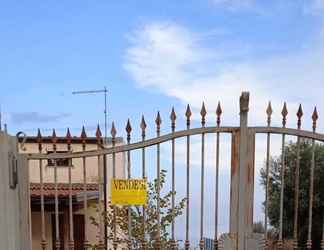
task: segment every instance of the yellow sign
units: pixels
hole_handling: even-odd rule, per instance
[[[113,205],[146,205],[147,197],[147,183],[146,179],[111,179],[111,201]]]

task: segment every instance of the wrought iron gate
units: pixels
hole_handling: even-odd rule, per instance
[[[285,103],[282,110],[282,127],[271,127],[272,108],[270,103],[266,110],[267,118],[266,126],[248,127],[249,97],[249,92],[243,92],[240,98],[240,127],[221,126],[222,107],[219,103],[216,112],[216,127],[205,127],[207,114],[204,103],[201,110],[201,128],[191,128],[191,110],[188,104],[185,114],[186,122],[186,130],[176,131],[176,114],[173,108],[170,117],[172,133],[161,135],[161,117],[158,112],[155,122],[156,126],[156,137],[152,139],[146,139],[146,124],[143,116],[140,126],[141,130],[141,141],[131,143],[131,136],[132,128],[129,120],[126,127],[127,139],[126,144],[115,145],[117,132],[113,123],[111,131],[111,147],[104,147],[100,131],[96,131],[98,150],[86,150],[85,143],[85,135],[81,136],[83,147],[82,151],[76,152],[58,153],[55,146],[58,141],[53,140],[53,152],[49,154],[42,154],[42,137],[38,136],[39,152],[26,154],[30,162],[34,161],[39,162],[40,183],[41,241],[42,249],[49,249],[47,235],[45,231],[46,220],[45,216],[43,172],[44,170],[43,161],[54,160],[54,189],[56,244],[58,250],[62,242],[59,236],[59,185],[57,173],[58,166],[55,159],[67,159],[70,163],[76,159],[81,159],[83,168],[83,205],[85,217],[88,212],[89,187],[87,181],[87,174],[89,170],[87,163],[87,158],[97,158],[99,203],[98,214],[102,213],[105,205],[102,201],[107,186],[104,180],[105,173],[102,162],[106,161],[107,156],[111,157],[111,164],[106,165],[108,169],[112,169],[112,177],[116,177],[116,155],[124,153],[127,160],[127,178],[132,178],[131,153],[135,150],[141,150],[142,160],[142,177],[147,178],[146,158],[145,154],[148,147],[155,147],[156,153],[156,175],[159,188],[161,167],[160,150],[161,143],[171,141],[172,192],[176,190],[175,167],[175,141],[179,138],[186,138],[186,169],[185,173],[186,187],[186,205],[185,212],[186,222],[184,236],[184,249],[191,249],[192,245],[190,241],[190,218],[192,211],[190,211],[191,195],[190,175],[191,171],[191,157],[190,140],[193,135],[201,135],[201,173],[199,177],[201,185],[200,190],[200,225],[193,225],[200,228],[200,239],[199,246],[201,250],[205,249],[204,241],[205,231],[204,219],[205,191],[205,134],[216,134],[215,171],[215,204],[213,212],[215,216],[214,231],[214,249],[235,249],[239,250],[262,249],[268,248],[267,242],[268,216],[270,150],[271,134],[282,134],[282,145],[281,152],[282,160],[279,220],[278,249],[284,249],[283,240],[283,222],[285,178],[285,155],[286,135],[297,136],[297,153],[295,173],[294,178],[295,182],[293,236],[294,249],[299,249],[298,240],[298,224],[300,164],[300,146],[302,138],[310,139],[312,143],[312,160],[310,164],[310,170],[309,202],[309,211],[308,215],[309,219],[307,249],[312,249],[312,220],[313,204],[315,156],[315,142],[324,142],[324,134],[316,133],[316,125],[318,117],[316,107],[312,116],[313,131],[306,131],[301,129],[303,112],[300,105],[297,114],[297,129],[287,128],[286,124],[288,111]],[[267,135],[266,167],[265,214],[265,232],[263,236],[253,233],[254,178],[255,136],[260,133]],[[229,233],[219,236],[219,213],[218,209],[219,197],[220,137],[225,133],[232,134],[231,183],[230,206]],[[100,215],[98,249],[119,249],[117,238],[118,225],[114,224],[112,231],[113,240],[105,240],[105,232],[104,219]],[[73,227],[73,207],[72,202],[73,184],[71,180],[71,174],[72,164],[69,165],[68,176],[69,230],[69,248],[74,250]],[[163,249],[160,240],[160,218],[157,217],[157,233],[154,245],[155,249]],[[171,225],[171,236],[174,250],[178,248],[175,233],[176,229],[174,219]],[[160,199],[160,189],[155,202],[158,215],[161,208]],[[144,233],[146,228],[145,213],[147,208],[143,205],[142,210],[143,217],[142,226]],[[67,133],[67,151],[71,151],[71,135]],[[144,234],[141,244],[141,249],[146,249],[148,241]],[[174,209],[175,201],[175,192],[172,193],[172,209]],[[86,234],[84,248],[89,250],[88,240]],[[324,232],[320,248],[324,250]],[[131,223],[129,223],[129,234],[124,237],[131,237]],[[127,248],[131,248],[130,243]]]

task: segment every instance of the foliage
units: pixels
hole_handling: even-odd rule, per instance
[[[118,234],[116,240],[121,247],[126,247],[129,241],[128,232],[128,207],[131,215],[130,217],[131,223],[131,235],[130,242],[132,246],[132,249],[140,249],[144,237],[143,224],[143,206],[137,206],[126,207],[122,206],[115,206],[117,231]],[[170,191],[165,194],[161,192],[160,197],[160,240],[162,249],[171,249],[171,236],[169,230],[173,219],[181,215],[185,206],[186,199],[184,198],[177,202],[175,202],[174,209],[172,212],[172,198],[173,192]],[[154,178],[153,182],[148,182],[148,195],[147,204],[145,207],[145,237],[148,250],[154,249],[154,244],[156,241],[158,233],[158,223],[157,204],[156,206],[158,191],[158,180]],[[104,222],[108,229],[108,239],[111,244],[114,238],[113,230],[114,224],[114,215],[113,217],[114,206],[110,205],[107,214],[103,214]],[[161,170],[160,175],[160,191],[162,189],[166,181],[166,170]],[[92,224],[99,227],[99,224],[96,218],[92,217]],[[92,249],[98,249],[95,244]],[[177,195],[175,191],[173,195]]]
[[[312,154],[312,142],[308,140],[301,140],[300,147],[300,183],[299,194],[298,231],[299,243],[304,246],[307,239],[309,202],[310,170]],[[324,180],[324,165],[324,146],[320,144],[315,144],[314,194],[312,235],[313,243],[313,249],[319,249],[319,244],[321,240],[324,210]],[[285,160],[286,168],[285,173],[283,221],[283,238],[293,238],[294,204],[295,178],[297,147],[296,143],[290,142],[285,148]],[[271,225],[278,233],[279,229],[280,203],[281,177],[282,166],[280,157],[276,158],[272,158],[269,171],[269,208],[268,217]],[[261,183],[265,188],[266,182],[266,168],[261,168]]]

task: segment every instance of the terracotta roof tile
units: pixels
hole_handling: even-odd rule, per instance
[[[43,192],[45,197],[54,197],[55,195],[55,184],[53,183],[44,183],[43,186]],[[67,183],[58,183],[58,193],[59,197],[65,197],[69,196],[69,184]],[[31,197],[39,197],[41,194],[41,187],[40,183],[30,183],[30,191]],[[72,186],[72,195],[75,195],[83,192],[84,188],[82,183],[73,183]],[[98,191],[98,184],[94,183],[88,183],[87,186],[87,191]]]

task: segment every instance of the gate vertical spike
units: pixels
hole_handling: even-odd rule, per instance
[[[285,147],[285,141],[286,135],[282,134],[281,156],[281,180],[280,199],[280,206],[279,225],[279,234],[278,245],[278,249],[282,250],[283,248],[283,219],[284,199],[285,177],[286,166],[285,161],[285,156],[286,152]],[[282,127],[284,128],[286,127],[288,111],[286,102],[285,101],[281,112],[282,116]]]
[[[287,106],[286,102],[284,102],[283,108],[281,113],[283,118],[282,119],[282,123],[284,129],[286,126],[287,121],[287,117],[288,113]]]
[[[271,122],[271,116],[273,112],[272,108],[271,101],[269,101],[268,106],[266,111],[267,115],[267,123],[268,127],[270,126]]]
[[[268,210],[269,198],[268,200],[269,194],[269,186],[270,178],[269,174],[270,168],[270,134],[268,131],[267,136],[266,156],[266,177],[265,204],[265,211],[264,226],[265,230],[264,231],[264,235],[266,247],[268,246]],[[273,112],[270,100],[269,102],[266,110],[267,116],[267,126],[270,127],[271,123],[271,116]]]
[[[87,189],[87,173],[86,158],[84,155],[82,158],[83,179],[83,206],[85,222],[85,228],[87,228],[88,224],[88,219],[87,221],[88,215],[88,203],[87,198],[88,200]],[[86,150],[86,142],[87,136],[84,125],[82,128],[80,136],[82,144],[82,152],[84,153]],[[87,234],[85,234],[84,241],[84,246],[85,250],[88,250],[90,246],[89,245],[88,238]]]
[[[39,162],[40,176],[40,184],[41,208],[41,229],[42,239],[41,244],[42,250],[45,250],[47,245],[45,227],[45,215],[44,196],[43,175],[43,170],[42,161],[40,158]],[[42,137],[40,129],[38,127],[37,138],[36,138],[38,145],[38,151],[41,155],[42,151]]]
[[[296,116],[297,114],[298,119],[297,124],[298,129],[302,128],[301,127],[301,119],[303,115],[302,105],[300,103]]]
[[[219,101],[217,107],[216,111],[217,119],[216,124],[217,122],[217,127],[219,127],[221,122],[221,120],[222,110],[221,105]]]
[[[204,234],[204,181],[205,163],[204,165],[205,159],[205,135],[206,134],[202,133],[201,144],[201,179],[200,206],[200,239],[199,244],[200,250],[203,250],[205,246],[204,247],[204,242],[203,238]],[[204,102],[203,101],[202,107],[200,112],[201,118],[201,123],[202,127],[205,127],[205,118],[207,113]]]
[[[57,171],[57,162],[55,158],[54,161],[54,174],[55,192],[55,228],[56,238],[55,245],[57,249],[60,249],[61,244],[60,240],[59,229],[59,211],[58,194],[58,190]],[[57,138],[55,129],[53,129],[52,138],[51,138],[53,145],[53,150],[55,154],[56,152],[56,146]]]
[[[159,143],[156,145],[157,149],[156,153],[157,155],[156,161],[157,165],[156,164],[157,176],[157,200],[156,204],[157,212],[157,234],[155,244],[155,246],[154,246],[156,250],[160,250],[161,248],[161,234],[160,229],[161,231],[160,208],[161,210],[160,203],[160,187],[161,183],[160,168],[160,145]],[[158,112],[157,115],[155,122],[156,124],[156,129],[157,137],[161,136],[160,135],[160,126],[162,121],[160,116],[160,112]]]
[[[101,201],[103,193],[102,173],[101,164],[101,156],[99,155],[97,156],[98,178],[98,185],[99,195],[98,204],[99,228],[99,236],[98,249],[104,249],[103,224],[103,220],[102,216],[103,210],[102,205],[102,201]],[[102,133],[99,124],[97,126],[96,132],[97,146],[98,150],[102,148],[103,146]]]
[[[190,107],[190,106],[188,103],[185,114],[186,117],[186,121],[187,129],[191,128],[190,127],[190,120],[192,113]]]
[[[171,140],[172,144],[171,155],[172,161],[171,165],[172,169],[171,177],[172,181],[172,186],[171,205],[172,212],[171,231],[171,249],[174,250],[176,249],[175,232],[175,140],[174,138]],[[172,109],[170,116],[172,133],[176,132],[175,131],[176,123],[176,114],[173,106]]]
[[[173,106],[172,109],[170,116],[171,124],[171,129],[173,133],[175,131],[176,123],[176,119],[177,117]]]
[[[201,123],[202,127],[205,127],[205,122],[206,124],[205,118],[207,113],[204,102],[202,104],[201,112],[200,110],[201,119]]]
[[[219,163],[220,139],[220,134],[218,131],[216,134],[216,164],[215,183],[215,221],[214,244],[214,249],[217,250],[218,250],[218,220],[219,222],[218,215],[218,210],[219,190]],[[217,127],[220,127],[222,110],[220,103],[219,101],[218,103],[216,113],[217,118],[216,121]]]
[[[298,249],[298,222],[299,204],[299,200],[300,194],[299,192],[300,182],[300,137],[299,135],[297,138],[297,154],[296,158],[295,177],[295,183],[294,204],[294,214],[293,235],[293,245],[294,249]],[[298,110],[296,114],[298,119],[297,123],[297,127],[299,131],[301,128],[301,119],[303,115],[303,111],[300,103]]]
[[[190,248],[189,234],[190,226],[190,219],[189,221],[190,213],[190,135],[187,135],[186,144],[186,192],[186,225],[185,246],[185,250],[189,250]],[[185,112],[187,129],[188,131],[190,128],[190,120],[192,113],[190,107],[190,105],[188,104]]]
[[[129,250],[131,250],[132,245],[131,242],[131,233],[132,229],[131,224],[131,206],[129,206],[127,207],[128,213],[128,236],[127,245]],[[132,127],[131,126],[130,119],[128,119],[127,122],[127,124],[125,128],[127,135],[127,144],[130,144]],[[127,172],[128,174],[127,178],[130,179],[131,177],[131,157],[130,150],[128,150],[127,153]]]
[[[308,221],[308,235],[306,245],[307,249],[310,250],[312,249],[312,232],[313,212],[313,204],[314,196],[313,198],[314,188],[314,179],[315,159],[315,141],[316,140],[312,139],[312,156],[311,160],[310,177],[309,196],[309,202]],[[316,105],[315,107],[312,116],[313,125],[312,123],[313,134],[314,133],[316,132],[317,121],[318,119],[318,115]]]
[[[74,233],[73,214],[72,187],[72,158],[70,159],[68,159],[68,172],[69,192],[69,196],[68,200],[69,204],[69,239],[68,246],[69,244],[69,249],[72,250],[74,249],[74,236],[73,238]],[[71,142],[72,138],[71,135],[70,130],[71,129],[67,128],[66,138],[67,146],[67,151],[70,152],[71,152]]]
[[[142,241],[142,249],[145,250],[146,250],[146,239],[145,235],[146,231],[146,209],[144,205],[142,207],[142,214],[143,212],[142,221],[143,230],[142,232],[143,236]],[[142,147],[142,178],[145,179],[146,177],[145,151],[145,147]],[[140,126],[142,133],[142,141],[145,141],[145,137],[146,135],[145,130],[147,126],[145,120],[144,115],[142,115]]]
[[[113,249],[116,250],[117,250],[118,245],[117,238],[117,212],[115,204],[113,207]],[[115,129],[115,124],[116,123],[112,122],[111,129],[112,143],[112,147],[115,147],[116,140],[115,140],[117,132],[116,127]],[[114,153],[112,154],[113,168],[113,178],[116,178],[116,154]]]

